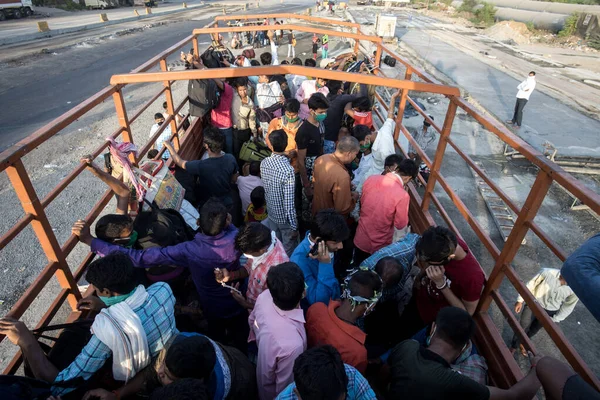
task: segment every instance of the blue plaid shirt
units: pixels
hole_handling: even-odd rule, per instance
[[[366,379],[353,367],[346,364],[344,364],[345,369],[348,380],[346,400],[373,400],[377,398]],[[297,387],[295,383],[291,383],[277,396],[276,400],[297,400],[298,397],[293,390]]]
[[[385,257],[392,257],[399,261],[404,268],[405,274],[409,272],[413,264],[415,257],[415,247],[420,237],[418,234],[408,233],[403,239],[385,247],[377,251],[361,263],[361,266],[367,267],[372,270],[376,267],[375,266],[379,260]]]
[[[150,354],[152,358],[156,357],[167,341],[178,332],[175,326],[174,310],[175,298],[169,285],[163,282],[158,282],[147,288],[148,298],[142,306],[133,310],[141,320],[143,328],[146,333]],[[81,352],[69,366],[58,374],[54,382],[60,382],[79,377],[87,380],[104,365],[105,361],[110,357],[112,353],[110,348],[93,335]],[[53,395],[57,396],[69,392],[74,388],[53,387]]]
[[[268,216],[272,221],[278,224],[289,224],[293,230],[297,230],[297,221],[295,205],[295,174],[289,159],[285,156],[278,154],[273,154],[261,161],[261,178],[264,185]]]

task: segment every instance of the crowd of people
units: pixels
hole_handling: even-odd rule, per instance
[[[185,175],[186,197],[198,210],[197,233],[173,246],[139,247],[134,216],[129,212],[130,188],[96,166],[90,157],[83,158],[91,171],[111,187],[117,196],[117,213],[103,216],[96,224],[94,238],[86,221],[77,221],[71,231],[99,257],[89,265],[85,279],[96,289],[77,306],[94,318],[79,349],[70,336],[69,351],[46,354],[35,337],[20,320],[0,319],[0,331],[23,350],[30,375],[52,384],[52,395],[66,398],[109,399],[148,397],[155,399],[365,400],[370,399],[531,399],[543,383],[549,398],[598,398],[598,394],[567,366],[547,357],[531,357],[531,372],[508,390],[489,385],[487,364],[473,342],[475,314],[486,277],[466,242],[446,227],[431,227],[420,234],[410,232],[408,186],[419,173],[419,161],[400,156],[394,146],[395,111],[392,106],[383,125],[377,130],[373,123],[370,87],[317,78],[260,75],[246,79],[190,81],[191,117],[203,119],[203,155],[185,161],[163,133],[155,150],[167,149],[161,157],[172,160],[178,176]],[[543,272],[528,286],[557,322],[565,318],[578,300],[557,272]],[[248,142],[261,143],[272,152],[267,158],[247,162],[240,157],[241,148]],[[321,60],[321,68],[346,69],[354,63],[352,56]],[[271,51],[260,55],[262,65],[278,64],[277,45],[270,30]],[[201,57],[183,55],[190,68],[205,69]],[[254,61],[240,55],[230,67],[249,67]],[[155,135],[166,116],[157,112],[150,136]],[[316,67],[314,60],[291,59],[292,64]],[[543,283],[561,296],[535,291]],[[530,335],[535,334],[530,312],[526,318]],[[209,101],[208,90],[217,92],[217,100]]]

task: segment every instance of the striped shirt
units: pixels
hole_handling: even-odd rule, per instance
[[[175,326],[174,310],[175,298],[169,285],[163,282],[158,282],[147,288],[148,298],[142,306],[133,310],[140,319],[147,337],[148,347],[152,358],[156,357],[170,338],[179,332]],[[55,382],[61,382],[80,377],[88,380],[101,368],[112,353],[109,347],[93,335],[76,359],[56,377]],[[53,387],[53,395],[57,396],[69,392],[75,388]]]
[[[369,385],[368,381],[352,366],[344,364],[346,374],[348,378],[347,391],[345,399],[348,400],[373,400],[377,398],[375,394]],[[295,400],[299,399],[294,390],[296,387],[296,383],[291,383],[277,396],[276,400]]]

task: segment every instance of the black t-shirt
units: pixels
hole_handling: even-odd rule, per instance
[[[325,130],[322,123],[319,128],[308,121],[305,121],[298,130],[296,134],[296,141],[298,149],[301,150],[306,149],[306,156],[309,157],[322,155],[322,130]]]
[[[391,383],[388,399],[435,400],[488,400],[490,396],[489,388],[451,369],[449,364],[440,356],[421,346],[416,340],[405,340],[396,346],[391,353],[388,360],[391,368]]]
[[[209,158],[204,160],[187,161],[186,166],[186,171],[198,177],[197,186],[197,198],[201,207],[210,197],[217,197],[227,206],[231,206],[233,202],[231,191],[231,183],[232,175],[238,171],[238,166],[234,157],[230,154],[226,154],[220,157]]]
[[[341,127],[341,122],[344,115],[344,109],[346,104],[357,98],[355,95],[344,94],[340,95],[336,95],[328,96],[330,103],[327,113],[327,117],[324,122],[325,130],[325,140],[336,141],[338,140],[339,131]]]

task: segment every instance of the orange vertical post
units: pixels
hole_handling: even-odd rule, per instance
[[[405,108],[406,103],[408,96],[409,90],[405,89],[402,89],[399,104],[398,111],[396,119],[396,125],[394,131],[394,141],[398,140],[400,129],[403,119],[403,115]],[[408,68],[407,67],[405,75],[405,80],[412,80],[412,69]]]
[[[21,160],[19,160],[5,170],[11,182],[20,201],[25,213],[29,213],[33,215],[33,219],[31,225],[48,260],[57,264],[57,269],[54,273],[61,287],[70,290],[67,299],[73,311],[76,310],[77,301],[81,298],[77,285],[69,268],[59,243],[52,229],[44,210],[31,181]]]
[[[451,97],[444,123],[435,155],[433,163],[432,162],[431,172],[423,199],[421,207],[423,211],[428,211],[431,198],[443,159],[445,153],[445,149],[447,145],[447,139],[450,135],[457,108],[457,105]]]
[[[167,79],[163,84],[166,89],[165,93],[166,97],[167,108],[167,112],[173,117],[170,123],[171,131],[174,135],[173,143],[175,150],[179,150],[180,143],[179,142],[179,136],[177,126],[176,117],[171,86],[171,82]],[[168,71],[167,66],[166,59],[160,59],[160,67],[162,71],[166,72]]]
[[[529,223],[533,221],[544,199],[552,184],[552,178],[544,171],[540,170],[524,204],[497,260],[484,288],[478,307],[478,312],[486,312],[491,304],[491,298],[490,293],[499,287],[504,277],[504,268],[511,263],[516,255],[529,228]]]
[[[120,89],[113,94],[113,98],[119,123],[120,126],[124,129],[123,134],[123,141],[133,143],[133,139],[130,125],[129,120],[127,116],[126,108],[123,95],[122,93],[122,89]],[[137,165],[134,154],[130,154],[129,158],[132,164]]]
[[[376,67],[380,67],[381,58],[382,54],[382,47],[381,43],[377,43],[377,45],[375,57],[375,65]]]
[[[199,48],[198,37],[196,36],[195,35],[192,41],[193,43],[194,55],[195,55],[199,57]]]

